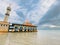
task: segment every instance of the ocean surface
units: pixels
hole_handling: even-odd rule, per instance
[[[0,33],[0,45],[60,45],[60,30],[38,30],[38,32],[25,32],[13,33]]]

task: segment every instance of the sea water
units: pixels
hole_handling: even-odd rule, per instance
[[[60,30],[38,30],[38,32],[20,32],[16,33],[18,32],[12,33],[0,33],[0,45],[60,45]]]

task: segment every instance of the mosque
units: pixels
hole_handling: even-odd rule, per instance
[[[11,9],[10,5],[9,5],[6,10],[5,17],[4,16],[4,21],[0,21],[0,32],[37,32],[37,26],[34,25],[27,20],[27,22],[26,20],[23,24],[19,24],[13,23],[11,25],[9,21],[8,23],[8,19],[10,15]]]

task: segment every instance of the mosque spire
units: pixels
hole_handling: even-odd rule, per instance
[[[10,14],[11,9],[11,5],[10,3],[6,10],[4,21],[7,22],[8,22],[8,18]]]

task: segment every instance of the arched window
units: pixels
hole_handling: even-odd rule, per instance
[[[7,25],[6,24],[6,26],[7,26]]]
[[[2,25],[5,26],[5,25],[6,24]]]
[[[18,31],[18,27],[15,27],[15,31]]]
[[[3,26],[2,23],[1,26]]]
[[[24,30],[23,29],[22,25],[19,30],[20,31]]]

